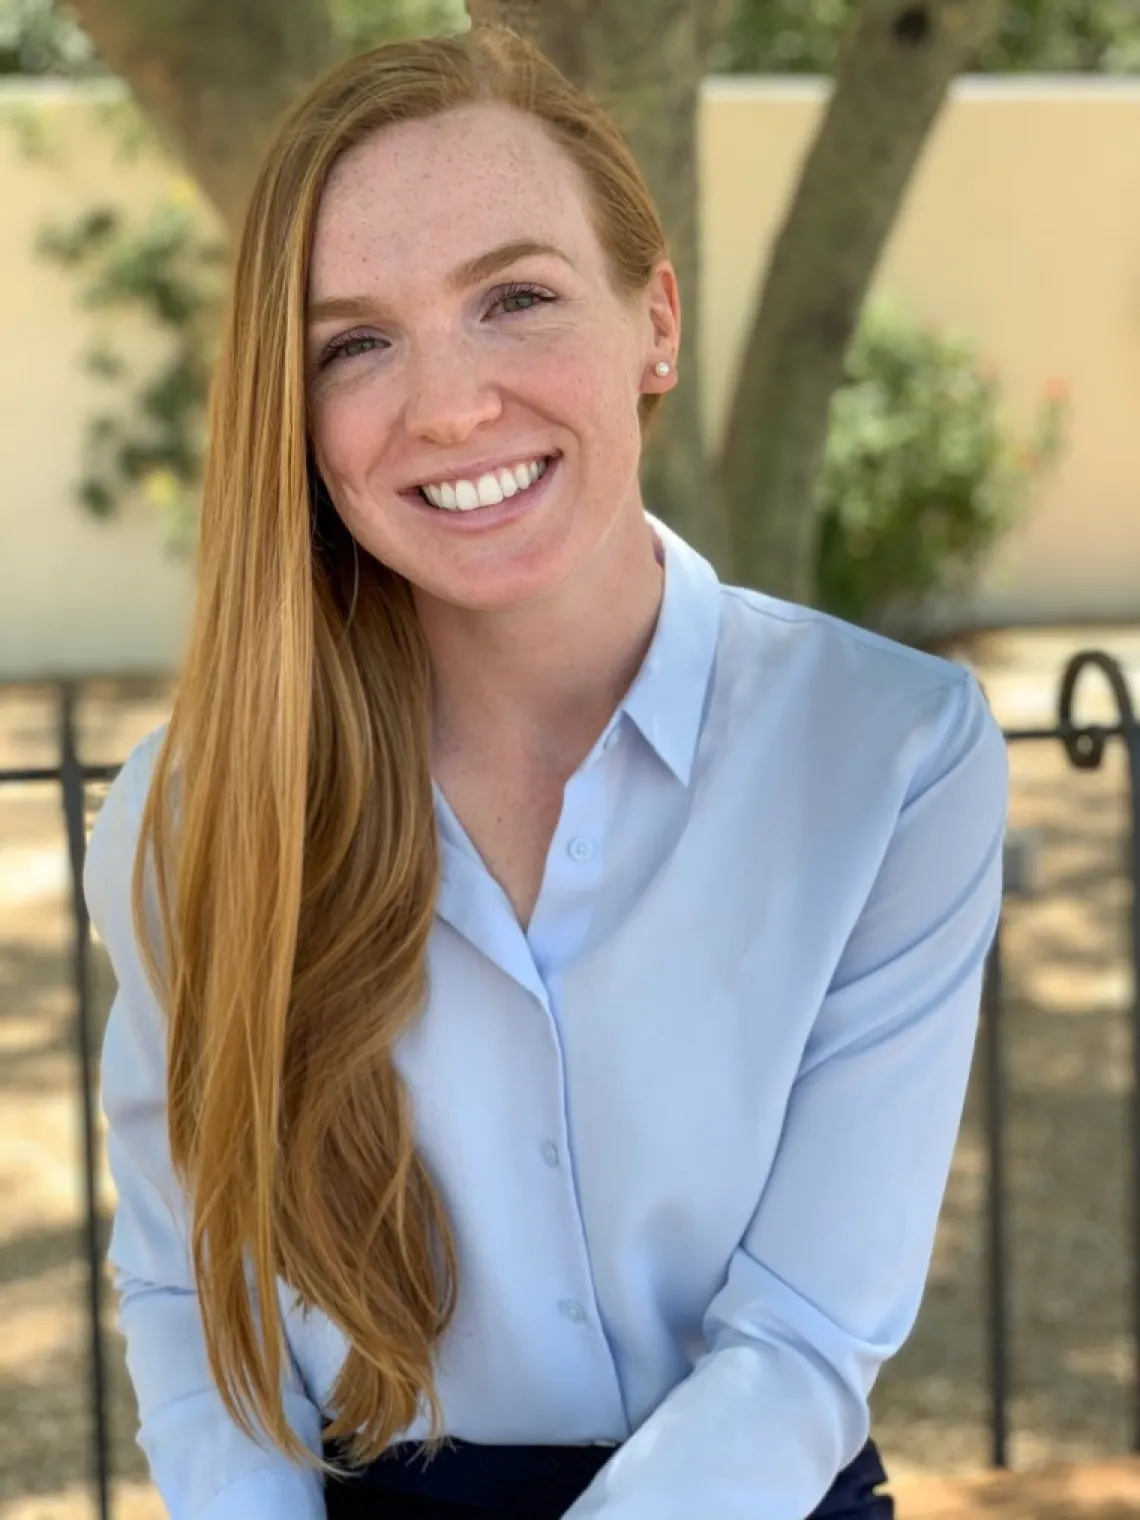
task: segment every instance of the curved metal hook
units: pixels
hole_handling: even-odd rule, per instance
[[[1132,1157],[1127,1205],[1132,1258],[1131,1307],[1134,1367],[1133,1410],[1133,1450],[1140,1450],[1140,736],[1132,695],[1120,663],[1102,651],[1083,651],[1072,658],[1066,667],[1059,694],[1059,732],[1070,762],[1079,769],[1096,769],[1101,765],[1108,737],[1120,736],[1127,755],[1127,801],[1130,817],[1129,866],[1131,880],[1130,929],[1132,972],[1132,993],[1130,1015],[1133,1088],[1130,1115]],[[1086,668],[1097,667],[1108,682],[1119,716],[1119,724],[1113,729],[1096,726],[1081,728],[1074,725],[1073,710],[1076,688]]]
[[[1117,660],[1103,651],[1081,651],[1070,659],[1064,671],[1059,693],[1058,727],[1070,763],[1077,769],[1094,770],[1101,766],[1109,733],[1104,727],[1097,725],[1077,726],[1072,719],[1077,688],[1085,671],[1091,668],[1099,669],[1108,683],[1117,708],[1121,727],[1127,729],[1135,725],[1135,711],[1131,693],[1123,669]]]

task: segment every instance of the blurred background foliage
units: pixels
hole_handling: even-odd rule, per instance
[[[1010,0],[996,36],[975,61],[981,73],[1140,73],[1140,7],[1135,0]],[[711,49],[710,66],[731,73],[830,74],[844,31],[859,6],[859,0],[736,0],[727,28]],[[0,0],[0,74],[61,74],[78,77],[101,69],[87,36],[62,0]],[[329,0],[334,26],[347,51],[390,38],[465,29],[467,18],[462,0]]]
[[[904,639],[917,639],[941,600],[964,590],[972,574],[1029,505],[1034,486],[1056,461],[1063,444],[1069,391],[1062,377],[1050,381],[1025,432],[1015,430],[1005,413],[1000,378],[971,341],[929,329],[892,304],[880,301],[868,306],[846,358],[844,378],[834,397],[822,481],[816,592],[821,606],[846,619]]]
[[[165,196],[140,219],[109,203],[90,207],[68,222],[41,230],[39,253],[77,275],[79,305],[97,317],[94,335],[81,354],[82,367],[100,382],[100,403],[87,419],[77,496],[80,504],[95,517],[110,518],[129,495],[137,493],[154,509],[166,544],[180,553],[190,548],[195,535],[199,485],[205,442],[205,403],[215,348],[220,303],[225,283],[226,251],[223,240],[204,231],[197,190],[187,179],[175,177]],[[141,375],[133,372],[117,339],[116,315],[145,319],[159,339],[163,357]]]
[[[336,31],[347,51],[357,51],[375,43],[404,36],[428,35],[466,30],[469,22],[463,0],[329,0],[329,8]]]
[[[982,72],[1059,72],[1140,73],[1140,7],[1135,0],[1009,0],[998,33],[975,62]],[[714,70],[769,73],[830,73],[841,38],[860,0],[737,0],[724,34],[715,42],[709,61]],[[67,5],[58,0],[0,0],[0,74],[80,76],[101,71],[92,47]],[[466,27],[463,0],[328,0],[335,27],[347,51],[401,35],[421,35]]]
[[[81,77],[104,72],[88,39],[68,5],[60,0],[0,0],[0,74],[13,74]],[[329,10],[338,36],[346,52],[355,52],[371,44],[404,36],[424,35],[466,29],[467,19],[463,0],[329,0]]]
[[[89,39],[68,7],[53,0],[0,0],[0,74],[51,75],[74,77],[103,72]]]
[[[1012,0],[1006,6],[996,35],[977,58],[975,67],[978,72],[1067,72],[1140,73],[1140,9],[1135,0]],[[714,69],[735,72],[818,74],[832,71],[842,35],[858,8],[859,0],[738,0],[726,31],[715,47],[710,62]]]

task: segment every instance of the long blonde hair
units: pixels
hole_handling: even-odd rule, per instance
[[[340,65],[320,80],[283,121],[251,194],[211,396],[195,617],[174,708],[145,809],[134,877],[135,928],[169,1018],[168,1121],[172,1160],[191,1203],[191,1249],[210,1368],[229,1413],[249,1434],[261,1429],[288,1457],[319,1466],[288,1425],[281,1394],[289,1356],[276,1290],[280,1278],[305,1310],[321,1310],[344,1334],[350,1349],[331,1394],[332,1426],[353,1461],[370,1461],[426,1410],[434,1440],[443,1428],[432,1355],[455,1310],[458,1260],[444,1205],[415,1143],[409,1097],[393,1063],[394,1047],[424,1002],[426,948],[437,892],[438,856],[429,761],[428,662],[407,583],[355,547],[317,479],[307,441],[304,330],[310,247],[322,189],[340,155],[384,127],[479,102],[498,102],[537,117],[578,166],[617,290],[642,290],[666,249],[660,223],[630,152],[609,119],[535,50],[504,30],[479,29],[465,36],[387,44]]]

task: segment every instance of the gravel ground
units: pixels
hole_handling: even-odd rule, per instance
[[[1130,1089],[1127,881],[1123,873],[1126,771],[1115,746],[1100,773],[1074,773],[1055,745],[1022,744],[1013,748],[1013,825],[1036,830],[1041,846],[1034,896],[1009,903],[1005,922],[1006,999],[1003,1017],[1008,1073],[1012,1461],[1017,1466],[1103,1459],[1129,1449],[1132,1358],[1127,1305],[1127,1102]],[[8,786],[0,798],[0,1520],[76,1520],[93,1512],[85,1488],[89,1449],[74,1050],[67,977],[67,887],[57,799],[51,788]],[[875,1398],[876,1428],[889,1466],[898,1477],[968,1473],[988,1464],[983,1257],[984,1140],[976,1080],[957,1152],[925,1304],[915,1334],[882,1376]],[[1050,725],[1059,668],[1076,647],[1105,647],[1127,663],[1140,693],[1140,630],[1108,630],[993,635],[974,644],[970,655],[1005,726]],[[88,761],[116,760],[167,711],[162,687],[123,683],[90,688],[82,710],[83,754]],[[117,1340],[113,1339],[113,1426],[117,1487],[116,1520],[157,1520],[162,1514],[133,1443],[134,1411]],[[0,687],[0,767],[52,763],[50,690]],[[97,1005],[105,1013],[113,983],[100,953],[96,966]],[[1092,689],[1084,713],[1097,720],[1110,716]]]

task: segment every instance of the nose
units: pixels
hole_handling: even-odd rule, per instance
[[[409,355],[407,370],[407,391],[405,409],[405,427],[411,436],[447,447],[461,444],[481,427],[496,420],[502,411],[500,395],[472,354],[462,345],[432,344],[418,349]]]

